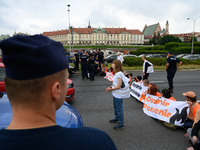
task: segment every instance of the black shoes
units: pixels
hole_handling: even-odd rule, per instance
[[[173,93],[173,89],[168,89],[170,93]]]
[[[113,123],[118,123],[120,121],[116,119],[112,119],[108,122]]]

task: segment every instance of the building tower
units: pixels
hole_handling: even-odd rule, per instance
[[[88,28],[91,28],[90,21],[89,19],[89,23]]]
[[[166,24],[166,34],[169,34],[169,24],[167,19]]]

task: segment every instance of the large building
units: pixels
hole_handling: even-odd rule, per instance
[[[169,34],[169,23],[170,22],[166,21],[166,28],[161,29],[161,27],[159,23],[147,26],[146,24],[143,30],[144,36],[144,42],[147,43],[148,43],[151,38],[155,35],[158,36],[158,35],[163,36],[164,34],[166,34],[164,35]]]
[[[137,30],[130,30],[125,28],[91,28],[90,24],[89,23],[88,28],[72,28],[72,29],[69,35],[69,30],[60,30],[48,32],[44,32],[43,35],[48,36],[50,39],[55,40],[60,42],[64,45],[69,45],[69,41],[71,41],[70,44],[77,45],[122,45],[139,44],[143,44],[144,42],[144,35],[141,31]]]

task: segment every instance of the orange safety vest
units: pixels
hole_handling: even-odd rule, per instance
[[[158,91],[155,96],[160,97],[161,97],[161,95]]]
[[[176,99],[172,97],[171,97],[168,99],[175,101],[176,101]]]
[[[108,68],[109,67],[105,67],[105,72],[107,72]]]
[[[193,115],[193,121],[194,121],[196,113],[197,110],[200,109],[200,106],[198,102],[197,102],[196,106],[194,108],[192,113]]]

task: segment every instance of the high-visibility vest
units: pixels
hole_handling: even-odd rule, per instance
[[[194,121],[196,113],[197,110],[200,109],[200,106],[198,102],[197,102],[195,107],[194,108],[192,113],[193,115],[193,121]]]

